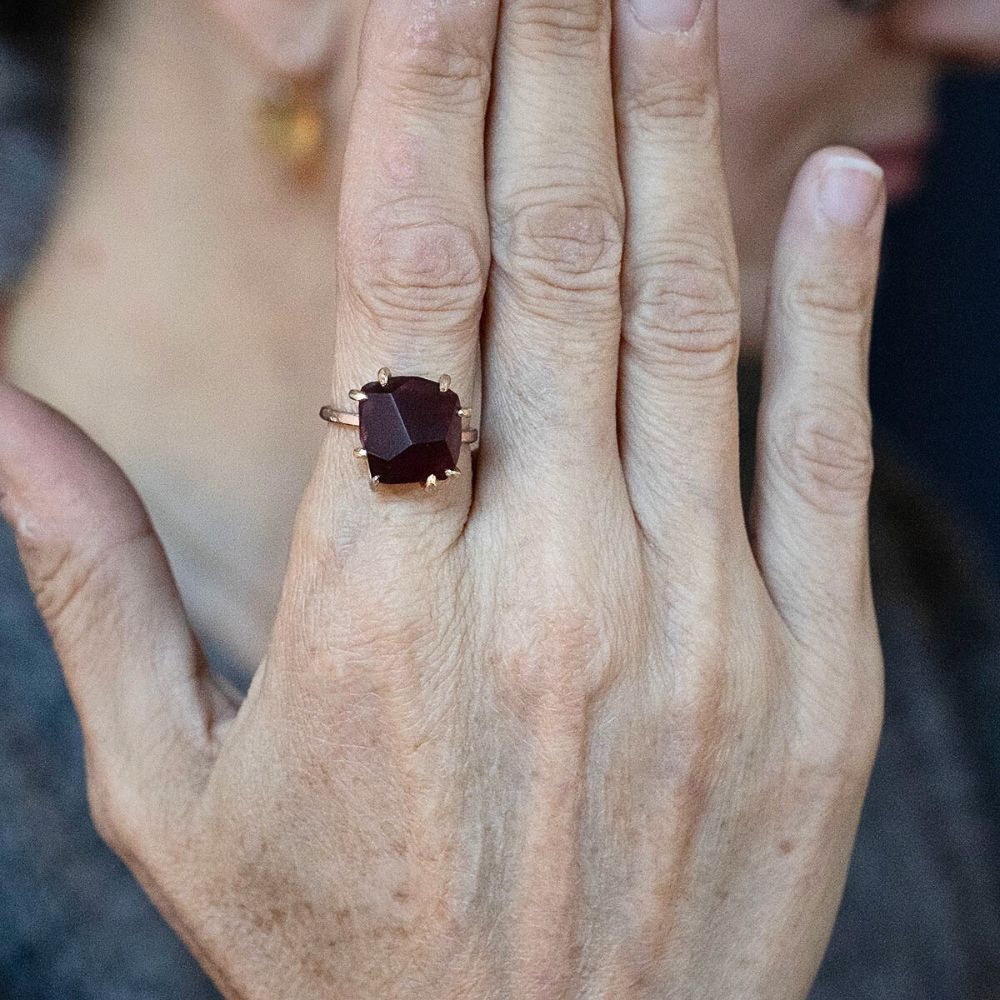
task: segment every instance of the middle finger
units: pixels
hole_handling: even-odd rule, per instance
[[[593,501],[593,489],[620,483],[615,411],[620,314],[620,265],[624,209],[617,160],[610,67],[611,12],[608,0],[510,0],[501,9],[487,189],[492,230],[493,256],[484,344],[484,380],[490,439],[479,470],[482,483],[499,470],[503,475],[505,496],[543,493],[547,502]]]

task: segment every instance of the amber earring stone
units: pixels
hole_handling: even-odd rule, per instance
[[[326,132],[326,118],[317,93],[312,92],[301,86],[289,86],[278,93],[261,99],[254,115],[256,132],[263,145],[297,172],[309,172],[319,164],[325,144]]]

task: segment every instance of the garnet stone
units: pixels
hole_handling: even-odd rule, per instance
[[[442,391],[438,382],[418,377],[400,376],[389,378],[384,385],[377,381],[364,385],[362,391],[367,396],[359,404],[360,439],[367,456],[370,474],[384,484],[425,483],[431,475],[443,481],[448,470],[457,469],[461,447],[462,421],[458,395],[449,389]]]

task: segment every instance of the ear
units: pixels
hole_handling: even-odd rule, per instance
[[[357,0],[209,0],[262,64],[266,72],[286,78],[297,79],[323,75],[329,70],[335,46],[356,18],[357,9],[364,5]]]

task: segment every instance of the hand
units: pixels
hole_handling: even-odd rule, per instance
[[[876,169],[850,150],[822,151],[806,163],[792,191],[775,261],[751,544],[741,511],[737,465],[738,273],[721,167],[714,0],[689,32],[645,27],[625,1],[615,3],[614,87],[610,70],[611,10],[600,0],[507,0],[498,19],[498,0],[373,0],[343,184],[335,398],[387,365],[404,374],[450,373],[464,400],[482,380],[484,441],[476,467],[430,496],[417,489],[370,492],[343,429],[332,428],[302,507],[271,647],[242,706],[208,676],[149,521],[125,478],[75,428],[9,386],[0,392],[4,502],[84,725],[93,818],[229,998],[804,997],[835,915],[881,721],[881,671],[867,567],[866,511],[870,458],[865,359],[884,201]],[[662,0],[661,13],[691,6]]]

